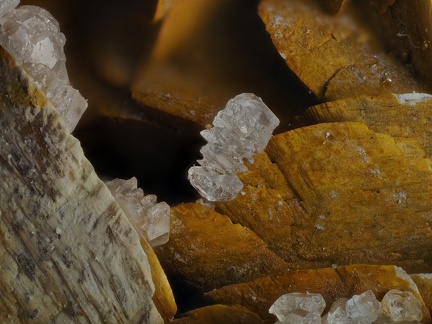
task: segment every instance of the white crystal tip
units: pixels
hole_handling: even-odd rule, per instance
[[[253,162],[253,155],[263,151],[271,137],[273,131],[279,123],[278,119],[259,97],[250,93],[243,93],[229,100],[223,110],[219,111],[213,122],[213,128],[201,132],[201,134],[208,142],[200,151],[203,156],[202,160],[198,161],[201,166],[193,167],[188,171],[188,178],[194,188],[206,199],[210,201],[223,201],[232,200],[242,189],[243,185],[236,174],[247,170],[243,162],[244,158]]]

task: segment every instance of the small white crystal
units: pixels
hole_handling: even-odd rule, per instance
[[[165,243],[169,240],[170,220],[170,206],[164,202],[156,203],[158,198],[154,195],[144,195],[143,190],[137,187],[137,179],[134,177],[128,180],[116,179],[106,182],[107,186],[128,218],[135,226],[147,239],[151,246],[157,246]]]
[[[37,85],[58,110],[70,131],[73,130],[87,107],[87,103],[77,90],[70,85],[65,63],[66,59],[63,49],[66,41],[65,37],[60,31],[59,24],[49,12],[39,7],[33,6],[23,6],[13,9],[17,2],[0,0],[0,45],[6,48],[32,77]],[[1,12],[7,8],[8,12]]]
[[[421,321],[422,317],[421,303],[411,292],[407,291],[402,291],[394,289],[387,292],[382,301],[383,312],[390,318],[393,323],[402,323],[417,322]]]
[[[325,307],[325,300],[320,294],[310,293],[291,293],[280,296],[269,309],[270,313],[275,315],[278,319],[279,323],[289,324],[293,323],[321,323],[321,315]]]
[[[346,302],[349,300],[346,298],[338,298],[332,305],[330,309],[327,314],[323,317],[322,323],[325,324],[349,324],[353,323],[354,324],[354,321],[347,316],[346,309]]]
[[[243,163],[244,158],[253,163],[253,155],[263,151],[271,137],[273,131],[279,123],[278,119],[264,103],[261,99],[253,94],[243,93],[229,100],[225,108],[218,113],[213,122],[213,128],[201,131],[201,135],[209,142],[200,150],[204,158],[198,162],[201,166],[195,166],[189,169],[188,178],[191,183],[202,196],[209,201],[225,201],[232,200],[244,186],[235,173],[247,171]]]
[[[407,104],[414,105],[418,102],[420,102],[432,99],[432,95],[424,93],[418,93],[414,92],[412,93],[398,94],[394,94],[400,105],[401,104]]]
[[[356,323],[363,324],[371,323],[377,319],[382,312],[381,304],[376,298],[372,291],[369,290],[359,295],[355,295],[350,299],[346,301],[345,310],[348,318],[352,319]]]
[[[0,20],[3,15],[12,10],[19,4],[20,0],[0,0]]]

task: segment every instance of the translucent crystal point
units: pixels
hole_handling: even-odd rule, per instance
[[[392,323],[404,323],[419,322],[423,318],[421,307],[421,303],[411,292],[407,291],[402,291],[394,289],[387,292],[382,301],[383,312],[391,319]]]
[[[20,0],[0,0],[0,20],[3,15],[12,10],[19,4]]]
[[[128,180],[116,179],[106,182],[107,186],[128,218],[135,226],[147,239],[151,246],[155,246],[163,244],[167,242],[169,238],[170,222],[170,206],[164,202],[156,203],[157,199],[155,195],[145,195],[141,188],[137,188],[137,178],[132,178]]]
[[[49,12],[37,6],[22,6],[14,10],[15,1],[0,0],[0,16],[3,9],[10,9],[0,17],[0,44],[8,50],[34,80],[37,85],[58,110],[70,131],[74,129],[84,111],[87,107],[87,103],[77,90],[70,85],[65,63],[66,59],[63,49],[67,38],[60,31],[59,24]]]
[[[352,319],[355,323],[362,324],[368,324],[374,322],[379,317],[382,312],[381,305],[372,291],[369,290],[359,295],[354,295],[351,299],[347,300],[345,308],[346,313],[348,318]]]
[[[346,312],[346,304],[348,300],[347,298],[338,298],[332,305],[330,309],[327,314],[323,317],[322,323],[325,324],[354,324],[353,320],[349,318]]]
[[[218,113],[213,122],[213,128],[201,132],[201,135],[209,142],[200,150],[203,157],[199,162],[200,166],[195,166],[189,169],[188,176],[190,182],[204,198],[210,201],[225,201],[233,199],[244,186],[235,174],[246,171],[243,160],[253,161],[253,155],[263,151],[271,137],[273,131],[279,123],[278,119],[264,103],[261,99],[253,94],[243,93],[229,100],[225,108]]]
[[[321,314],[325,308],[326,304],[324,299],[320,294],[308,293],[291,293],[280,296],[269,309],[270,313],[275,315],[278,319],[279,323],[289,324],[302,323],[308,324],[321,323]]]

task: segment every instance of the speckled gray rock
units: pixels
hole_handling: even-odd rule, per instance
[[[102,181],[98,179],[91,165],[85,157],[79,143],[68,131],[57,111],[6,51],[0,47],[0,254],[0,323],[15,321],[46,323],[159,323],[163,322],[152,301],[154,289],[147,258],[140,244],[139,237]]]

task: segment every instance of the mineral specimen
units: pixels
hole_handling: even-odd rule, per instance
[[[156,203],[157,199],[156,195],[145,195],[142,189],[137,187],[137,179],[134,177],[128,180],[115,179],[106,183],[112,194],[128,217],[141,233],[146,237],[148,242],[154,247],[165,243],[169,240],[170,218],[170,206],[164,202]]]
[[[77,90],[70,85],[65,63],[66,59],[63,49],[66,40],[64,35],[60,32],[59,24],[49,12],[39,7],[33,6],[22,6],[13,10],[18,1],[3,1],[0,10],[0,14],[9,9],[0,19],[0,44],[8,50],[22,67],[32,76],[37,86],[41,89],[56,108],[68,127],[69,131],[73,130],[87,107],[87,103]]]
[[[346,311],[346,307],[345,307],[348,300],[347,298],[338,298],[332,305],[330,309],[326,315],[322,318],[322,322],[323,324],[344,323],[349,323],[351,322],[347,315]]]
[[[383,312],[391,319],[392,323],[407,323],[419,321],[422,319],[422,315],[421,304],[419,300],[409,291],[401,291],[396,289],[392,289],[386,293],[381,303],[382,303]]]
[[[1,17],[8,12],[12,10],[18,5],[20,0],[2,0],[0,3],[0,17]]]
[[[91,164],[85,157],[78,140],[71,135],[56,110],[12,57],[0,45],[0,271],[0,323],[22,323],[26,322],[43,323],[164,323],[152,299],[155,291],[149,261],[141,246],[140,238],[104,184],[97,176]]]
[[[365,324],[374,322],[379,316],[382,312],[381,305],[377,299],[372,291],[369,290],[359,295],[355,295],[350,299],[346,301],[345,307],[345,311],[348,319],[351,319],[353,323]],[[328,322],[331,323],[337,323],[336,321],[334,322]]]
[[[324,310],[326,305],[324,298],[320,294],[306,293],[289,293],[282,296],[276,300],[274,304],[270,307],[269,312],[279,318],[277,323],[286,324],[302,323],[306,324],[321,323],[321,314]]]
[[[253,94],[243,93],[229,100],[225,108],[218,113],[213,122],[214,128],[202,131],[201,135],[209,142],[201,150],[204,159],[197,161],[201,166],[195,166],[189,169],[188,176],[190,182],[204,198],[210,201],[228,201],[234,198],[241,190],[243,186],[236,173],[248,170],[243,163],[243,158],[253,162],[253,154],[263,151],[271,137],[273,131],[279,123],[278,119],[264,103],[261,99]]]
[[[341,298],[335,301],[327,314],[323,319],[323,324],[352,323],[366,324],[375,322],[382,313],[381,303],[376,298],[372,291],[369,290],[359,295],[354,295],[351,299]]]

